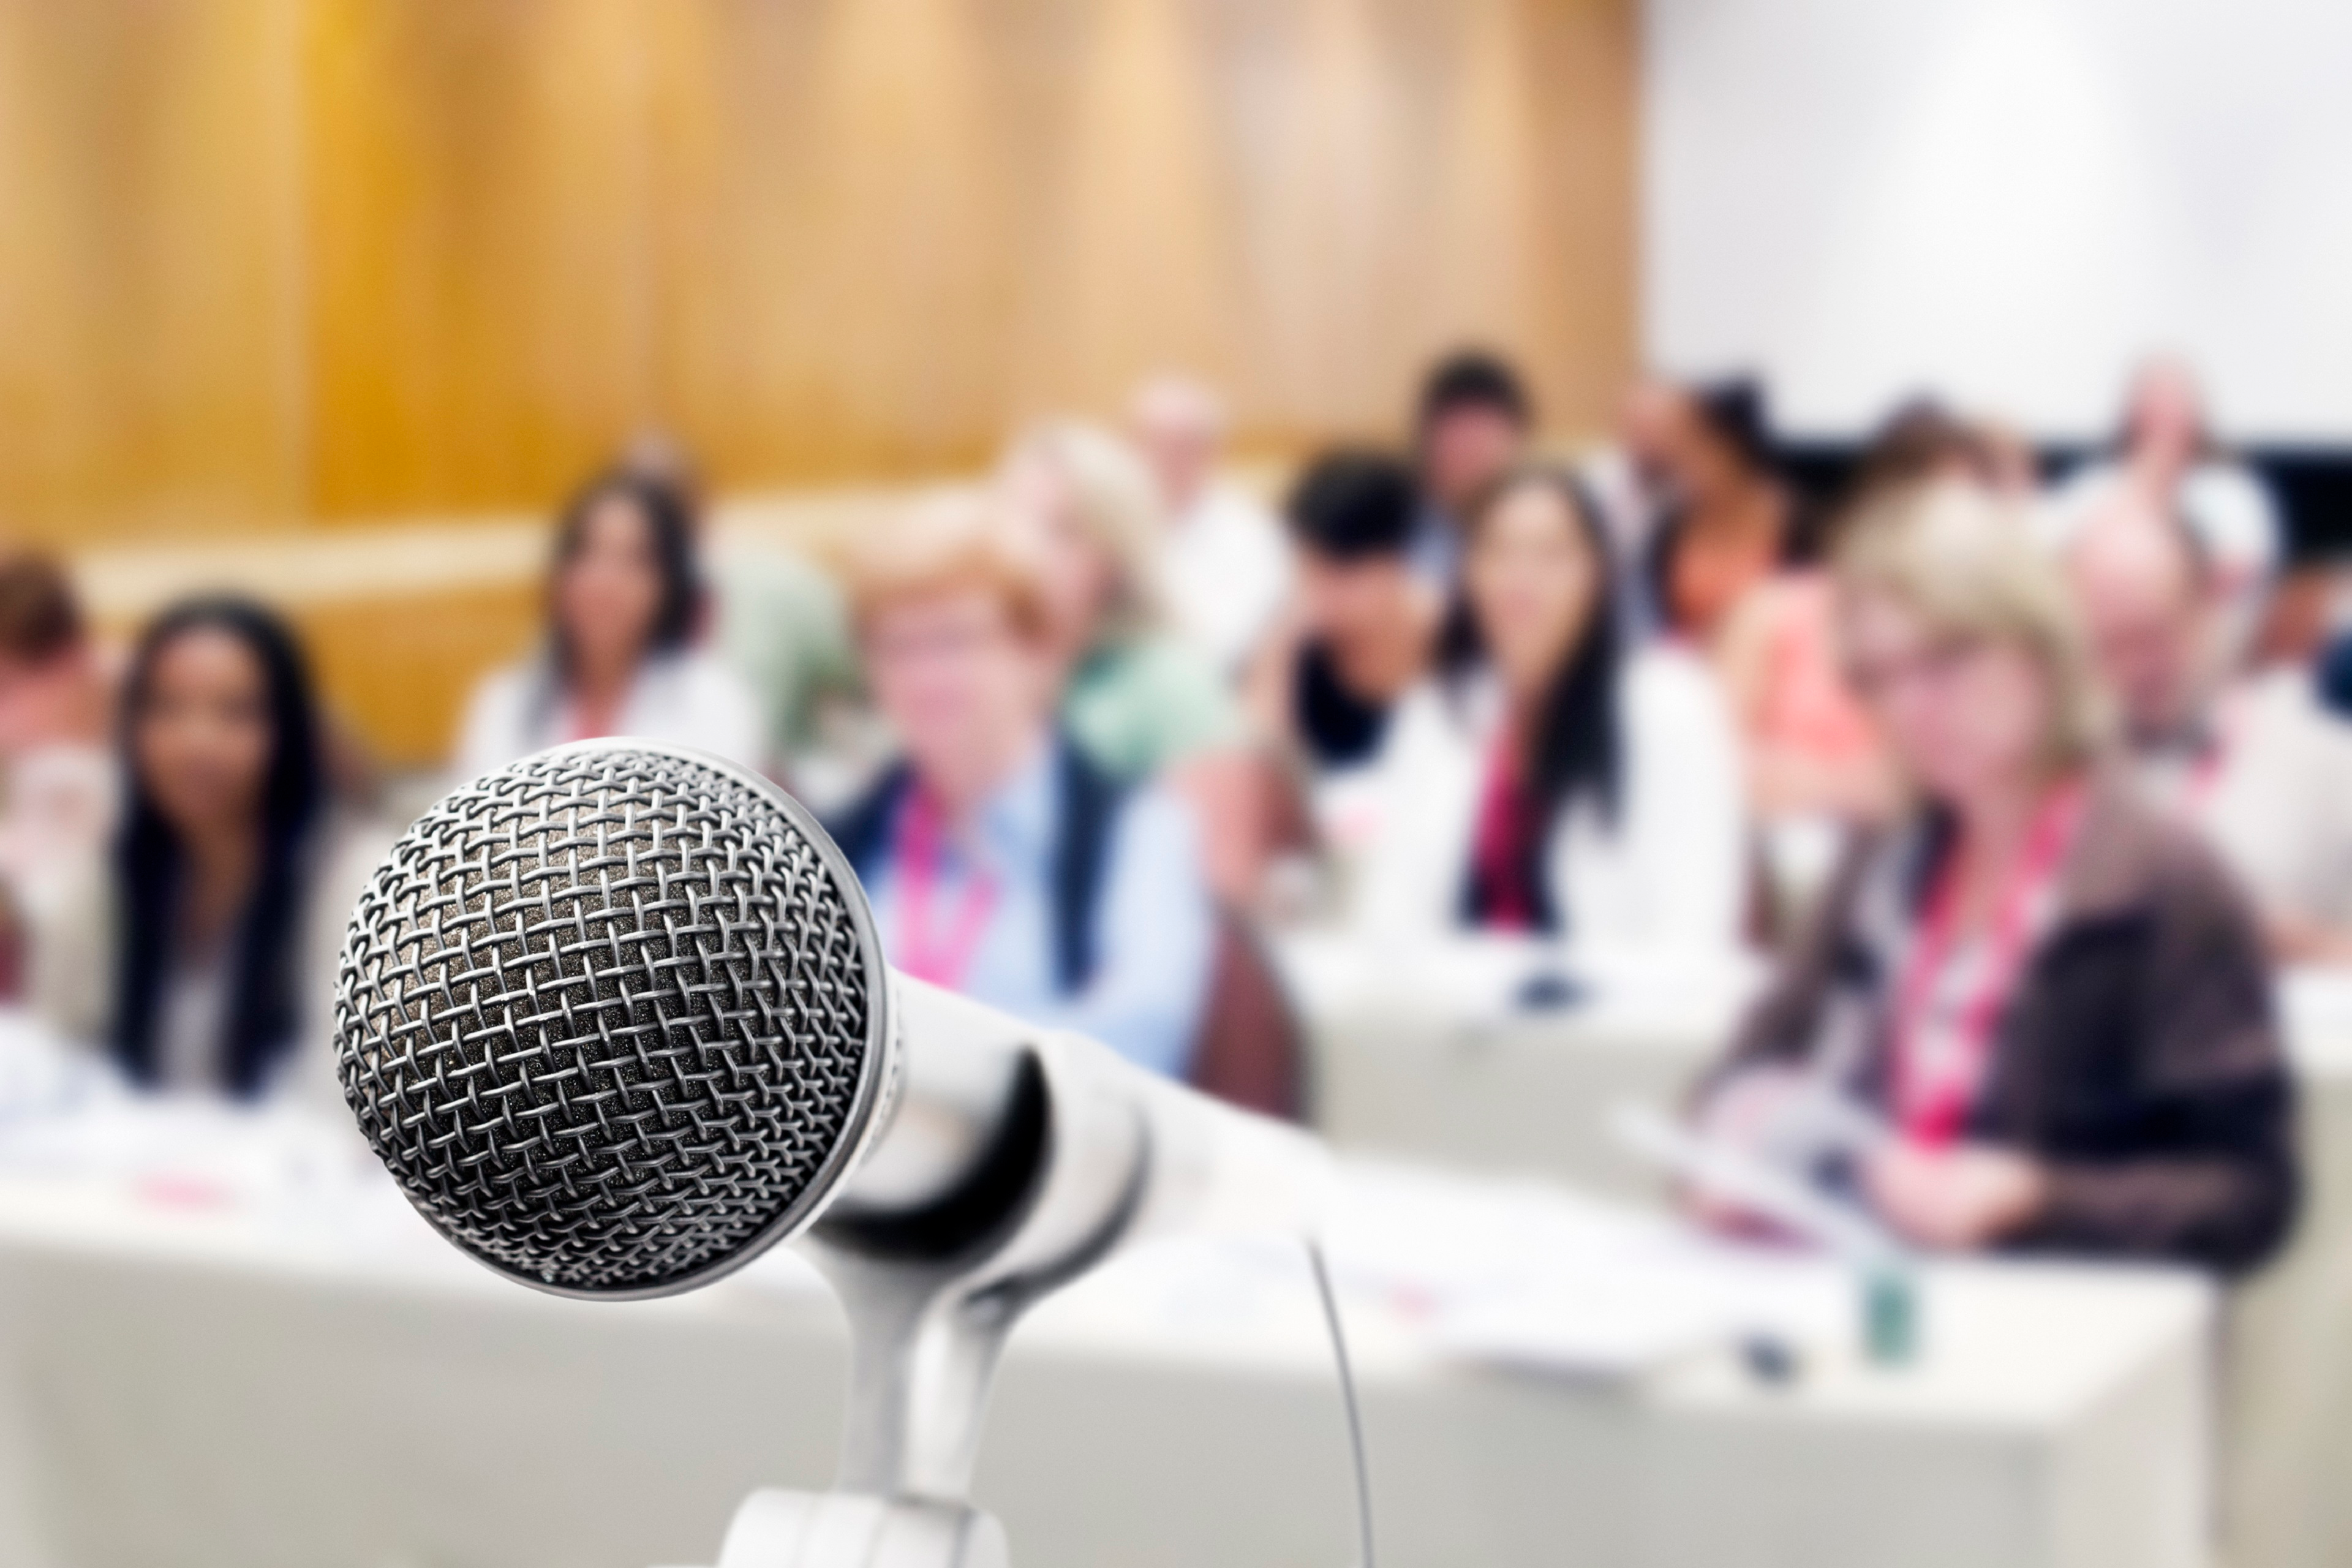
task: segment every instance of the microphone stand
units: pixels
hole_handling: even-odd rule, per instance
[[[1094,1265],[1135,1227],[1151,1173],[1153,1151],[1148,1123],[1095,1069],[1100,1049],[1046,1034],[1026,1044],[1003,1131],[959,1190],[917,1212],[828,1214],[802,1245],[842,1297],[851,1328],[851,1373],[846,1429],[835,1489],[822,1494],[764,1488],[747,1498],[732,1519],[716,1568],[1008,1568],[1008,1548],[1001,1524],[968,1501],[992,1376],[1012,1328],[1027,1307]]]

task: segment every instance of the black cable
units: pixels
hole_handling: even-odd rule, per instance
[[[1371,1497],[1364,1433],[1357,1390],[1345,1337],[1337,1295],[1320,1242],[1308,1238],[1305,1244],[1331,1342],[1344,1404],[1356,1488],[1360,1552],[1359,1568],[1375,1568]]]

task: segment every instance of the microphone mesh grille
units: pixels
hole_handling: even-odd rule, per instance
[[[417,1207],[457,1244],[503,1271],[571,1294],[639,1295],[685,1289],[744,1260],[798,1223],[856,1126],[876,1041],[868,1027],[877,984],[858,889],[841,886],[829,858],[765,788],[716,767],[658,750],[608,743],[530,757],[451,794],[404,834],[356,906],[342,958],[337,1008],[340,1079],[362,1130]]]

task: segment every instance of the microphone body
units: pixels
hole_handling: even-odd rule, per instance
[[[759,1492],[741,1510],[721,1561],[726,1566],[873,1562],[869,1527],[934,1543],[891,1560],[976,1565],[1001,1552],[1001,1532],[964,1506],[992,1370],[1020,1311],[1132,1238],[1181,1232],[1313,1232],[1329,1184],[1322,1146],[1294,1129],[1212,1102],[1074,1035],[1034,1026],[887,969],[855,871],[803,807],[763,778],[690,749],[614,738],[572,743],[523,759],[457,790],[411,825],[355,906],[337,991],[338,1072],[361,1128],[414,1205],[457,1247],[507,1276],[557,1294],[611,1300],[672,1294],[719,1279],[780,1241],[802,1236],[845,1301],[853,1331],[852,1387],[841,1484],[831,1501]]]
[[[1124,1233],[1129,1239],[1175,1233],[1313,1232],[1328,1198],[1328,1162],[1320,1143],[1291,1127],[1223,1105],[1129,1063],[1092,1039],[1039,1028],[913,977],[892,972],[890,981],[898,1027],[898,1079],[860,1151],[814,1225],[818,1236],[849,1240],[940,1213],[988,1178],[990,1163],[1027,1119],[1021,1104],[1042,1054],[1050,1053],[1054,1066],[1045,1075],[1054,1134],[1088,1151],[1089,1184],[1107,1209],[1124,1200],[1134,1209]]]

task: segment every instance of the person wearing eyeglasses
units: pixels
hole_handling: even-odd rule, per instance
[[[1940,1251],[1998,1249],[2163,1259],[2242,1272],[2271,1255],[2289,1230],[2299,1184],[2291,1096],[2257,920],[2245,895],[2196,836],[2147,805],[2114,754],[2112,722],[2057,563],[2037,542],[2021,505],[1949,479],[1900,493],[1848,526],[1833,572],[1843,664],[1908,782],[1909,805],[1894,824],[1861,840],[1835,877],[1816,921],[1696,1099],[1699,1127],[1846,1193],[1910,1244]],[[1863,1116],[1799,1114],[1828,1100]],[[1840,1130],[1810,1142],[1795,1130],[1806,1123]]]

